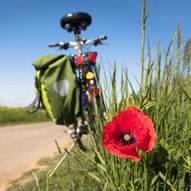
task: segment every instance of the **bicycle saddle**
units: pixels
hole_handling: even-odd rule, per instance
[[[89,26],[91,24],[92,20],[91,16],[89,14],[82,12],[78,12],[74,13],[70,13],[61,18],[60,24],[62,28],[68,31],[69,32],[77,30],[86,30],[87,26]]]

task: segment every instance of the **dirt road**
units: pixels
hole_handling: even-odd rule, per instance
[[[43,157],[53,156],[53,155],[57,150],[55,140],[56,139],[58,143],[61,147],[70,143],[71,141],[66,133],[63,132],[64,129],[67,129],[63,126],[57,126],[52,123],[40,123],[42,124],[22,125],[10,127],[0,128],[0,191],[4,191],[6,187],[10,181],[20,177],[23,173],[29,170],[34,168],[37,161]]]

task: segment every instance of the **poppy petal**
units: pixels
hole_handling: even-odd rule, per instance
[[[144,141],[143,141],[138,144],[138,148],[144,152],[147,152],[153,149],[154,145],[155,145],[156,133],[154,129],[153,124],[149,117],[145,116],[144,119],[144,125],[147,126],[148,129],[146,130],[148,130],[147,133],[144,138]]]
[[[110,153],[118,157],[125,158],[130,158],[136,161],[139,161],[140,159],[140,157],[135,149],[127,150],[126,150],[123,152],[117,148],[112,144],[106,144],[108,145],[104,145],[105,149]]]

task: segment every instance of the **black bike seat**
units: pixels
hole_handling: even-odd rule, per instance
[[[91,16],[89,14],[82,12],[77,12],[75,13],[70,13],[66,15],[63,17],[62,18],[60,22],[62,28],[68,31],[69,32],[71,32],[73,30],[80,29],[85,30],[87,26],[91,24],[92,20]]]

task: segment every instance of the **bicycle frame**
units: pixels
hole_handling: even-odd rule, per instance
[[[76,42],[75,50],[77,51],[77,55],[71,55],[70,58],[72,65],[74,72],[75,70],[75,75],[78,82],[79,92],[80,92],[81,108],[82,114],[84,110],[85,111],[89,112],[91,120],[92,122],[93,118],[92,115],[94,111],[93,110],[93,104],[94,98],[95,98],[97,105],[100,109],[102,115],[104,115],[105,110],[105,106],[103,101],[103,99],[101,104],[101,98],[100,100],[101,94],[100,89],[98,86],[98,74],[97,70],[96,65],[97,52],[85,52],[85,54],[82,50],[83,41],[80,37],[80,33],[79,32],[75,32]],[[90,40],[89,43],[91,42]]]
[[[81,123],[78,123],[78,121],[74,124],[69,125],[69,129],[73,129],[69,133],[74,135],[72,138],[79,142],[83,133],[83,129],[87,120],[88,120],[85,114],[86,113],[90,119],[89,121],[92,122],[94,121],[94,101],[96,101],[97,107],[101,115],[105,117],[105,107],[102,94],[98,85],[98,74],[96,66],[96,62],[97,54],[96,52],[83,52],[83,47],[87,45],[95,45],[102,44],[101,41],[107,39],[107,36],[102,36],[92,39],[87,40],[85,39],[81,39],[80,32],[81,34],[81,30],[85,30],[87,26],[91,23],[91,16],[86,13],[78,12],[80,13],[72,13],[68,14],[61,19],[61,24],[62,28],[63,28],[69,32],[73,32],[75,36],[75,42],[70,42],[50,43],[48,47],[60,47],[60,49],[67,49],[73,47],[76,51],[76,55],[70,55],[69,57],[73,70],[79,89],[80,101],[80,105],[81,111],[79,115]]]

